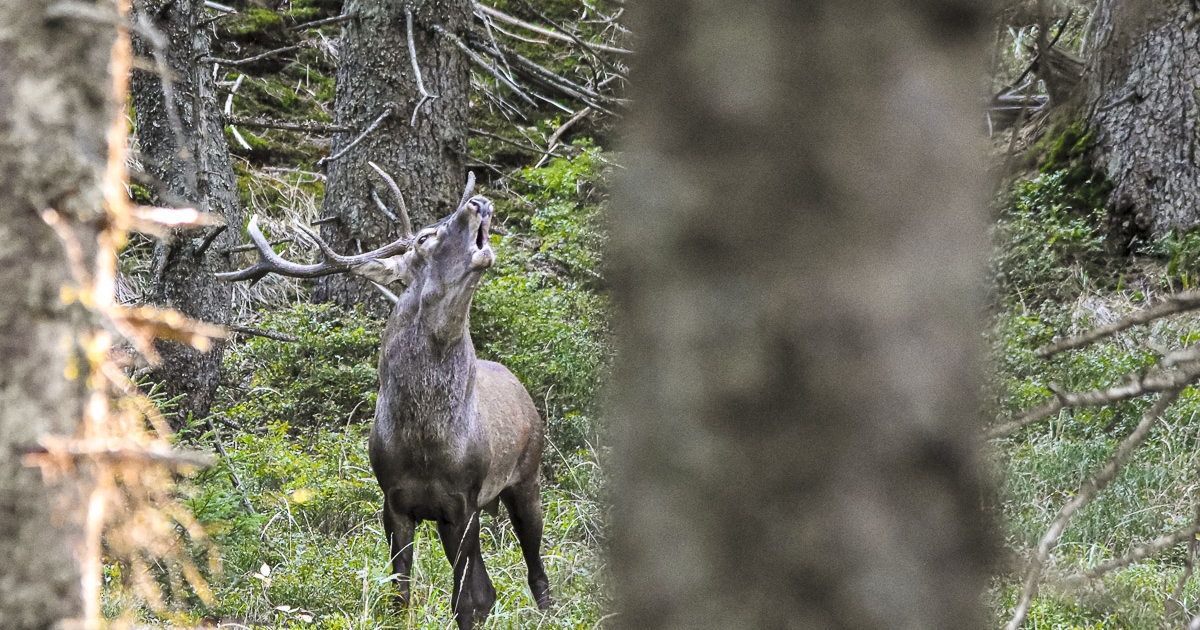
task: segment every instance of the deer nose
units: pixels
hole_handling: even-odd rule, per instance
[[[491,201],[480,195],[472,198],[468,201],[468,205],[482,218],[489,217],[493,212],[493,205]]]

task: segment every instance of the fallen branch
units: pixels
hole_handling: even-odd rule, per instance
[[[1096,328],[1084,334],[1042,346],[1035,351],[1035,355],[1044,358],[1069,350],[1075,349],[1137,325],[1144,324],[1163,317],[1193,310],[1200,309],[1200,290],[1193,290],[1169,296],[1156,305],[1139,311],[1116,322]]]
[[[493,18],[557,40],[575,43],[577,38],[550,30],[516,18],[484,4],[477,2],[473,4],[475,8]],[[633,54],[634,51],[602,44],[587,44],[596,50],[618,54]]]

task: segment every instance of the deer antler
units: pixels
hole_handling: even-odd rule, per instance
[[[247,232],[259,255],[259,260],[253,266],[236,271],[215,274],[217,278],[226,281],[258,280],[270,273],[286,276],[302,278],[312,278],[351,271],[355,267],[370,261],[397,255],[406,251],[411,247],[412,237],[407,234],[394,241],[375,250],[357,255],[347,256],[336,253],[328,244],[307,226],[296,226],[321,251],[322,259],[319,263],[306,265],[291,262],[276,254],[258,226],[258,216],[254,215],[247,226]]]

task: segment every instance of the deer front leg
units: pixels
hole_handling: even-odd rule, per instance
[[[385,497],[383,512],[383,522],[398,588],[398,593],[394,602],[397,609],[410,604],[411,588],[411,568],[413,560],[413,547],[416,522],[413,518],[396,510],[394,503]]]
[[[476,624],[482,624],[488,617],[496,599],[495,589],[484,566],[479,541],[479,514],[475,511],[463,524],[438,521],[438,531],[447,557],[453,566],[454,582],[452,594],[452,607],[459,630],[472,630]]]

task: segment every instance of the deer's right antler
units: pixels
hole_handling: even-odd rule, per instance
[[[253,266],[232,272],[216,273],[216,277],[225,281],[259,280],[270,273],[297,278],[312,278],[351,271],[356,267],[373,260],[390,257],[403,253],[411,247],[412,235],[405,235],[394,241],[375,250],[358,255],[346,256],[334,252],[331,247],[312,230],[304,225],[296,227],[319,248],[323,259],[318,263],[305,265],[292,262],[283,258],[276,253],[258,227],[258,216],[254,215],[247,226],[247,232],[259,255],[259,260]]]

